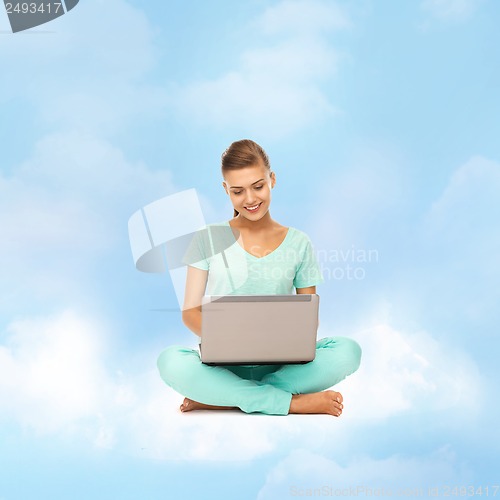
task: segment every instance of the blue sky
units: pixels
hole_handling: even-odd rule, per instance
[[[493,0],[327,1],[157,2],[87,0],[52,23],[12,35],[5,12],[0,13],[1,110],[0,215],[0,499],[131,498],[289,498],[322,488],[383,488],[394,497],[406,498],[400,489],[463,486],[498,486],[498,349],[500,254],[500,99],[499,4]],[[232,141],[251,137],[267,150],[277,179],[270,213],[277,222],[304,230],[313,241],[326,281],[318,289],[321,299],[319,336],[346,335],[358,340],[364,350],[360,370],[339,385],[346,406],[341,420],[319,415],[276,417],[213,412],[182,415],[176,410],[182,398],[163,384],[156,370],[156,357],[168,344],[197,342],[173,310],[179,305],[169,274],[143,274],[134,268],[126,224],[134,211],[169,194],[195,187],[207,223],[230,219],[233,210],[221,185],[220,154]],[[351,259],[371,251],[371,259]]]

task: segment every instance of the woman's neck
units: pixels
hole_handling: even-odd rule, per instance
[[[256,221],[253,221],[245,218],[240,215],[237,216],[230,221],[231,226],[240,230],[249,230],[253,232],[258,232],[268,230],[273,228],[276,226],[276,222],[271,218],[269,210],[262,218]]]

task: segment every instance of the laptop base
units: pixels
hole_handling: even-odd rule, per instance
[[[240,366],[251,365],[283,365],[302,364],[306,364],[312,361],[298,361],[282,362],[284,361],[276,362],[265,361],[257,362],[246,362],[248,361],[242,362],[208,362],[202,361],[203,364],[211,366],[237,366],[242,365]]]

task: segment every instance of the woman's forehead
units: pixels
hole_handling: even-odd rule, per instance
[[[229,187],[237,186],[242,187],[249,186],[257,181],[261,179],[268,179],[269,173],[268,169],[261,165],[255,165],[240,169],[229,171],[225,173],[224,177]]]

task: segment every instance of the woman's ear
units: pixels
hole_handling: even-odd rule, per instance
[[[227,195],[228,193],[229,195],[227,188],[227,186],[224,180],[222,183],[222,185]]]

